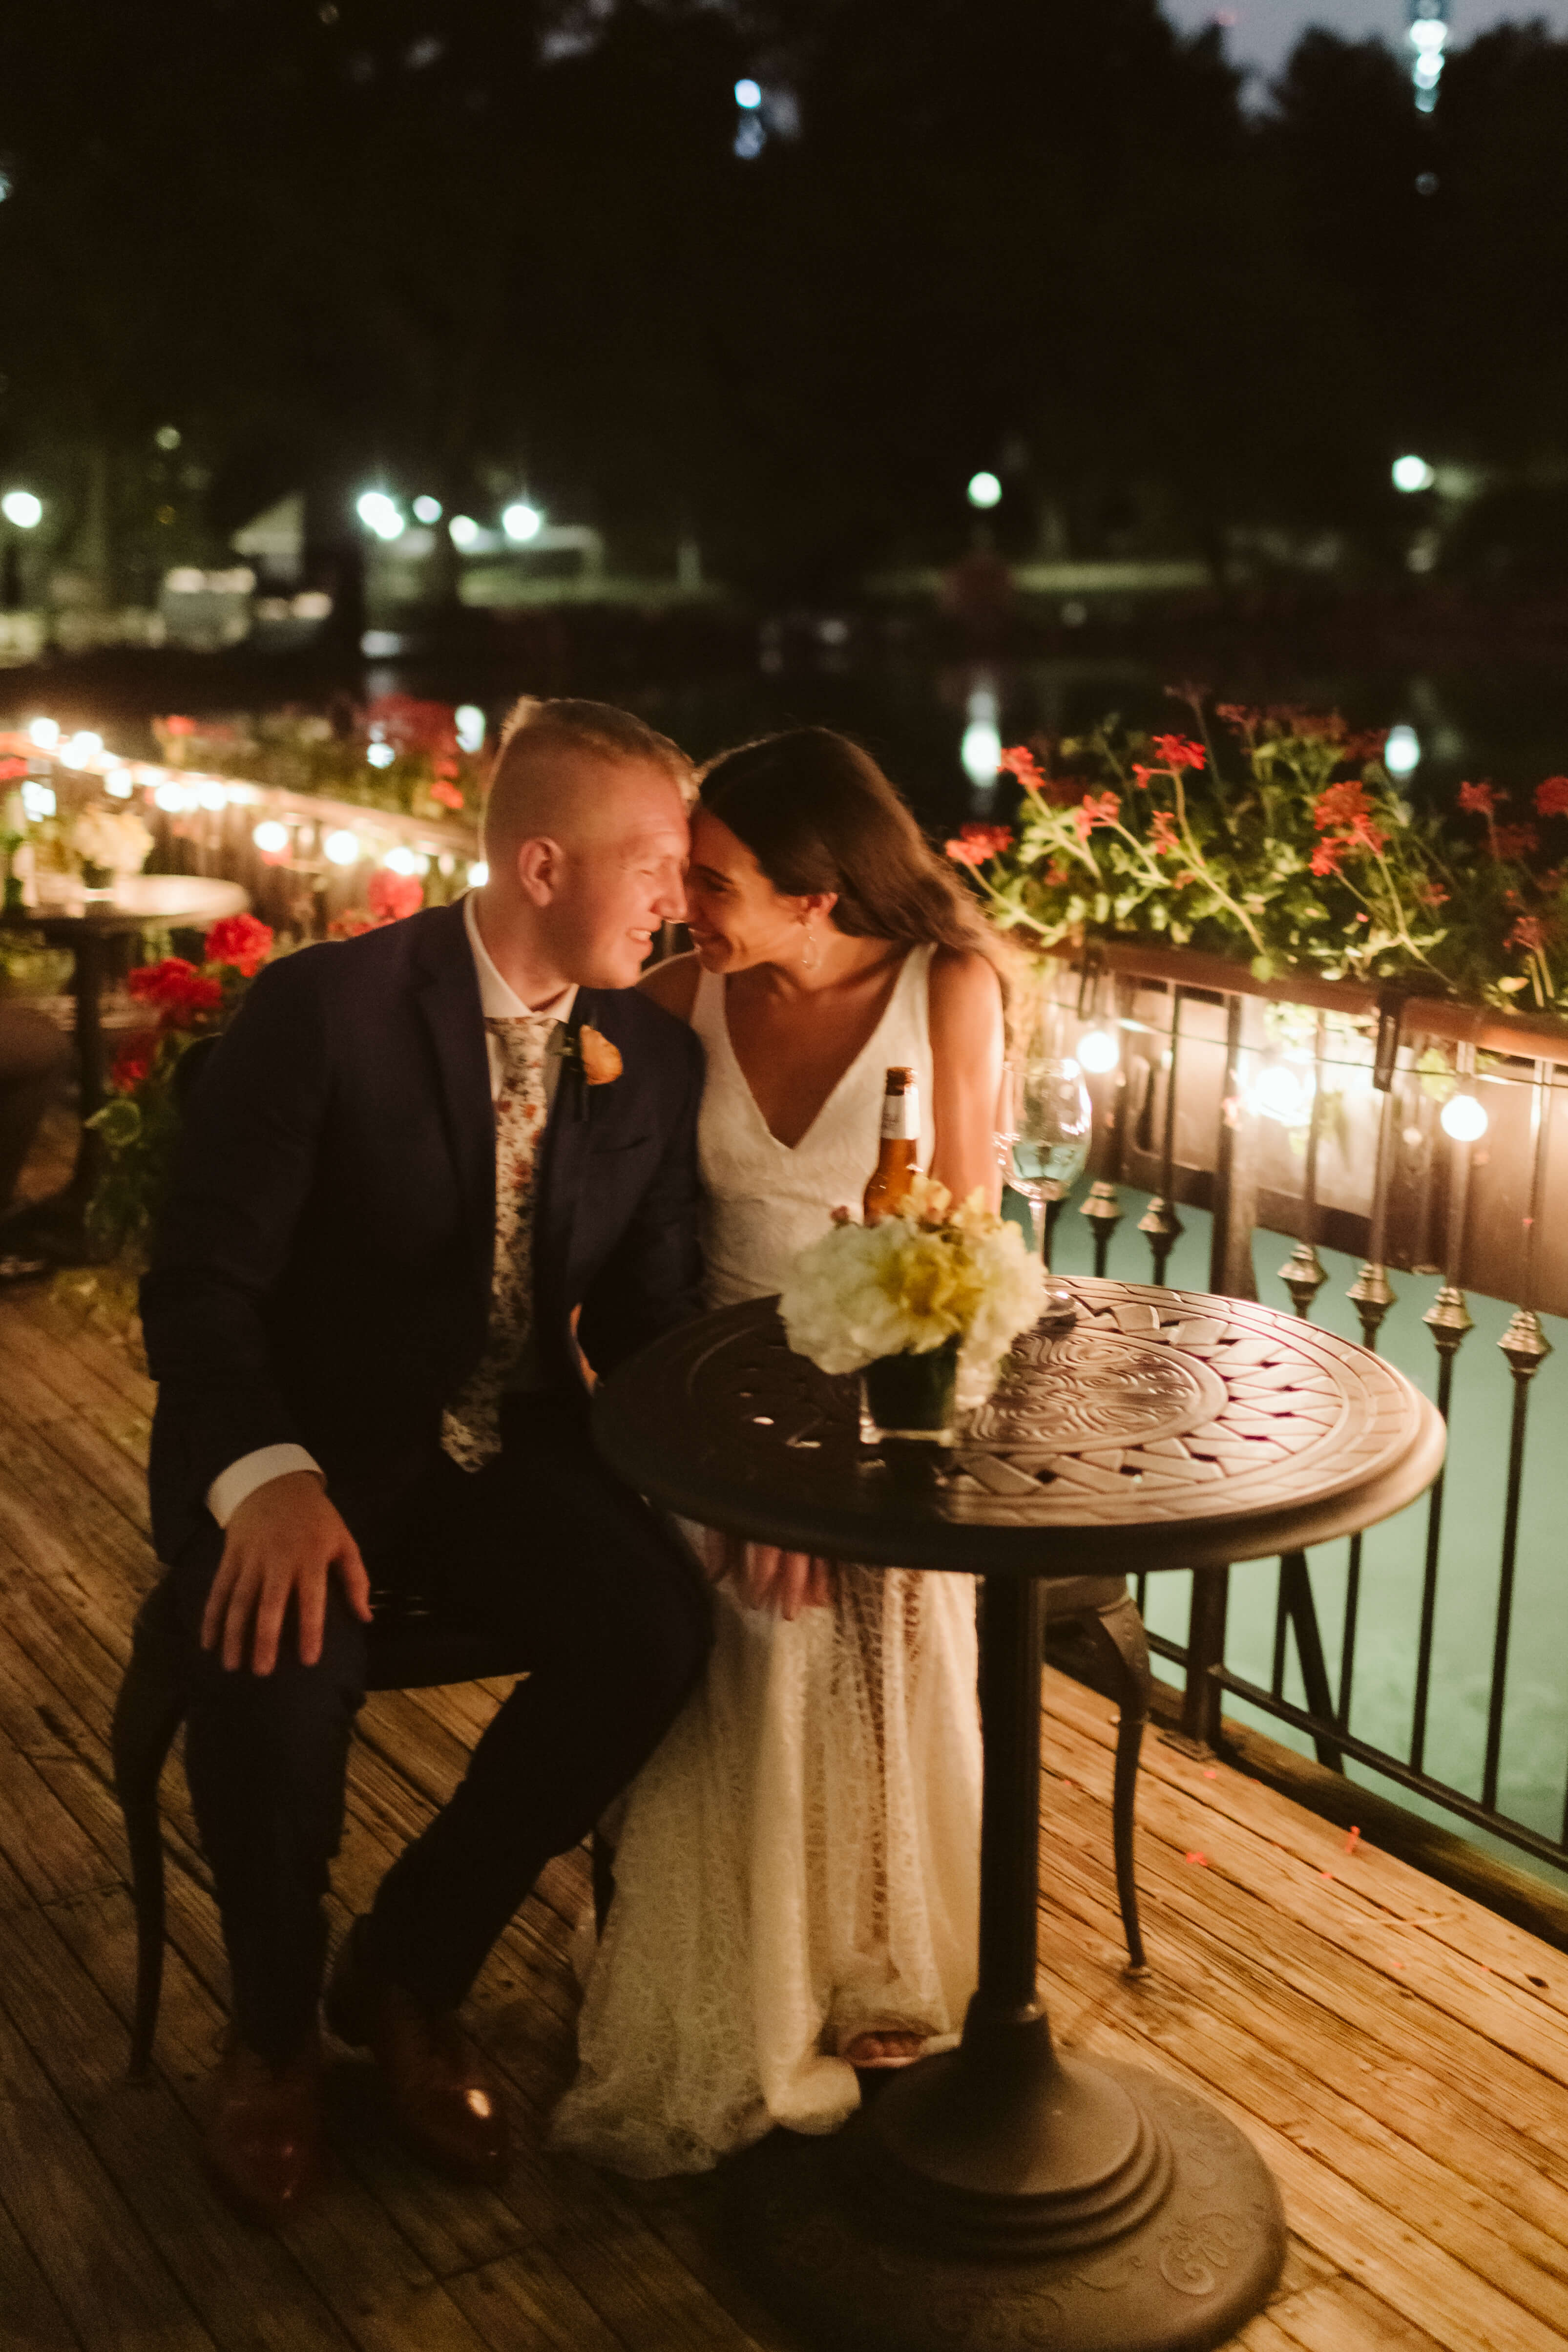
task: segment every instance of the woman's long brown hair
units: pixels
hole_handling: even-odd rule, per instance
[[[810,726],[786,730],[719,754],[701,774],[698,805],[727,825],[753,855],[773,888],[787,896],[836,893],[831,920],[843,933],[911,946],[929,944],[986,955],[1009,992],[1009,954],[949,862],[928,843],[903,798],[864,749],[830,729]]]

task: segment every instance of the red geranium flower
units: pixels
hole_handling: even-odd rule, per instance
[[[1537,814],[1543,817],[1568,814],[1568,775],[1547,778],[1535,790],[1534,803]]]
[[[162,733],[175,737],[193,737],[197,732],[197,722],[191,717],[176,715],[165,716],[157,725]]]
[[[455,812],[461,811],[464,806],[464,796],[460,788],[455,783],[444,778],[437,778],[430,787],[433,797],[443,805]]]
[[[367,891],[367,900],[371,915],[379,924],[406,918],[420,910],[423,904],[423,886],[416,876],[401,876],[381,868],[371,878]]]
[[[272,928],[246,912],[219,920],[208,930],[203,950],[207,962],[234,967],[246,979],[253,977],[269,955],[275,939]]]
[[[1495,789],[1490,782],[1474,783],[1461,782],[1458,796],[1459,808],[1465,813],[1480,814],[1490,819],[1495,813],[1497,803]]]
[[[328,927],[328,935],[330,939],[341,940],[360,937],[379,927],[369,915],[360,911],[341,913],[332,919]]]
[[[1513,861],[1522,858],[1538,846],[1538,833],[1531,824],[1502,824],[1492,827],[1490,845],[1494,856],[1501,860]]]
[[[1319,878],[1339,874],[1346,845],[1343,839],[1325,837],[1315,845],[1311,863],[1311,872]]]
[[[1073,823],[1081,841],[1086,843],[1092,830],[1116,823],[1120,809],[1119,796],[1108,790],[1097,798],[1092,793],[1085,793],[1079,806],[1073,811]]]
[[[9,757],[0,760],[0,783],[8,783],[26,776],[28,772],[29,762],[25,757]]]
[[[1366,821],[1371,815],[1371,806],[1364,786],[1356,781],[1343,781],[1328,785],[1318,797],[1313,807],[1313,824],[1321,833],[1334,827],[1354,826]]]
[[[1544,953],[1549,934],[1548,925],[1539,917],[1521,916],[1514,922],[1508,936],[1508,945],[1520,947],[1529,953],[1540,955]]]
[[[1151,835],[1152,845],[1157,855],[1176,851],[1181,845],[1181,839],[1173,813],[1164,809],[1157,809],[1153,813]]]
[[[177,1028],[193,1024],[202,1014],[218,1010],[223,1002],[222,985],[183,958],[168,958],[155,965],[138,968],[128,974],[127,988],[131,996],[157,1009],[162,1026]]]
[[[455,709],[443,703],[392,693],[372,700],[364,712],[364,726],[402,753],[423,753],[455,758],[456,746]]]
[[[998,772],[1012,773],[1025,785],[1039,789],[1044,781],[1036,755],[1029,747],[1020,745],[1003,750],[998,759]]]
[[[117,1091],[131,1092],[146,1078],[151,1067],[152,1053],[144,1044],[124,1045],[117,1055],[110,1073],[110,1084]]]
[[[1201,744],[1176,734],[1164,734],[1152,737],[1154,746],[1166,769],[1180,771],[1185,769],[1200,770],[1207,765],[1207,752]]]
[[[1000,855],[1010,845],[1013,837],[1011,829],[1004,825],[970,823],[963,826],[958,836],[946,842],[946,853],[953,861],[974,868]]]
[[[1416,895],[1422,904],[1429,908],[1435,908],[1448,903],[1450,895],[1444,887],[1434,881],[1427,881],[1419,886]]]

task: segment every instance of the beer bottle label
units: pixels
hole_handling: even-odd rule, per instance
[[[918,1139],[920,1132],[918,1086],[910,1081],[901,1092],[884,1095],[880,1132],[883,1140],[910,1140]]]

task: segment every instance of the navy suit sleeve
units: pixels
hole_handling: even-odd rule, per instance
[[[579,1332],[582,1351],[596,1372],[605,1375],[659,1333],[702,1312],[702,1267],[697,1223],[701,1194],[696,1146],[696,1125],[706,1069],[701,1044],[683,1024],[676,1042],[680,1057],[672,1085],[676,1088],[664,1148],[629,1225],[583,1299]]]
[[[262,972],[192,1093],[141,1299],[149,1367],[160,1386],[158,1437],[183,1489],[200,1497],[221,1470],[253,1449],[300,1437],[275,1375],[261,1307],[282,1271],[315,1171],[329,1090],[325,1027],[316,954],[308,950]]]

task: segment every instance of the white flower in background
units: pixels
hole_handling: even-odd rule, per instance
[[[153,845],[152,835],[140,818],[128,811],[89,808],[76,819],[71,842],[78,859],[117,874],[140,872]]]
[[[998,1363],[1018,1334],[1037,1320],[1043,1305],[1044,1272],[1017,1227],[985,1210],[978,1192],[954,1212],[945,1187],[918,1178],[903,1213],[868,1227],[841,1221],[797,1257],[779,1303],[789,1346],[831,1375],[853,1372],[886,1355],[929,1352],[959,1337],[958,1399],[963,1407],[979,1403],[990,1392]]]

